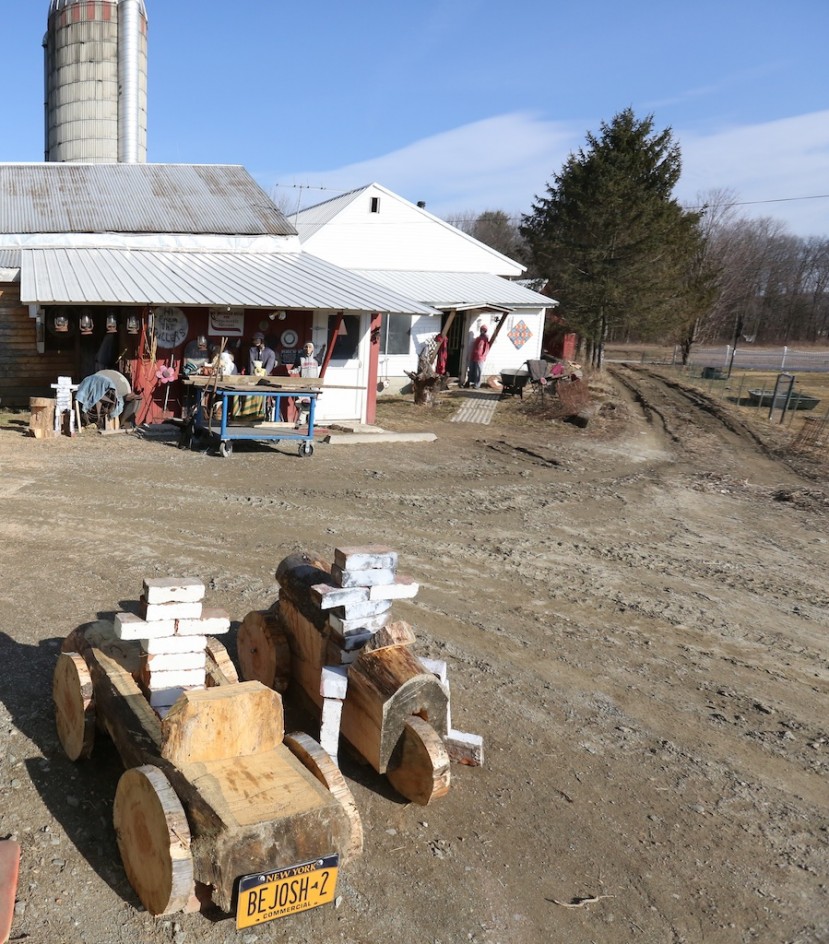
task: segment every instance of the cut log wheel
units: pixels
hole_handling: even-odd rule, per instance
[[[403,732],[389,762],[387,777],[394,788],[411,802],[425,806],[433,799],[444,796],[450,788],[450,761],[443,741],[431,725],[419,717],[414,716],[406,722]]]
[[[193,861],[190,852],[190,832],[184,810],[170,783],[159,769],[150,765],[130,769],[120,777],[116,793],[113,816],[118,846],[128,879],[146,910],[154,915],[164,915],[184,910],[190,903],[195,887]]]
[[[72,761],[90,757],[93,748],[95,732],[95,710],[91,675],[82,656],[75,652],[64,652],[59,655],[53,678],[53,697],[55,706],[57,731],[60,742],[67,756]]]
[[[344,809],[351,824],[351,838],[348,848],[342,852],[342,861],[348,861],[360,855],[363,848],[363,831],[362,822],[353,796],[339,768],[319,743],[304,732],[285,734],[284,743],[297,758],[331,793]]]
[[[245,680],[254,680],[259,681],[281,693],[286,692],[291,674],[291,652],[287,637],[281,625],[278,613],[275,607],[265,611],[253,611],[247,614],[240,627],[237,638],[237,649],[242,675]]]
[[[214,637],[207,637],[206,650],[206,683],[208,687],[239,683],[239,678],[236,669],[224,645]]]

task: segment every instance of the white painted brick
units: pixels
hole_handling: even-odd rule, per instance
[[[172,635],[175,631],[175,620],[158,621],[151,624],[132,613],[116,613],[113,623],[115,635],[122,640],[144,640],[161,638]]]
[[[324,666],[321,673],[320,688],[320,695],[324,698],[335,698],[343,700],[346,696],[348,681],[347,668],[340,666]]]
[[[355,603],[346,605],[337,609],[336,615],[341,618],[346,620],[350,620],[367,617],[377,616],[384,613],[388,613],[392,605],[391,601],[381,600],[382,601]]]
[[[483,737],[476,735],[450,729],[444,741],[450,760],[454,762],[469,766],[483,766],[484,755],[483,750]]]
[[[178,619],[176,626],[176,635],[220,635],[228,632],[230,628],[230,620],[226,611],[219,609],[212,609],[204,608],[200,619]]]
[[[448,670],[447,663],[442,660],[436,660],[423,658],[419,660],[427,672],[436,676],[442,683],[448,687]]]
[[[181,686],[204,687],[205,681],[205,669],[187,669],[174,671],[154,671],[145,676],[147,687],[151,690],[175,688]]]
[[[170,620],[199,619],[202,615],[203,604],[199,602],[177,603],[150,604],[142,599],[141,613],[148,622]]]
[[[143,584],[143,594],[148,604],[162,604],[174,602],[184,603],[201,601],[205,594],[205,585],[199,580],[195,578],[161,578],[159,579],[144,579]]]
[[[344,588],[369,587],[392,584],[395,580],[395,571],[389,568],[358,570],[345,570],[333,564],[331,573],[338,585]]]
[[[362,633],[368,631],[376,631],[383,627],[390,620],[390,612],[388,612],[371,617],[367,617],[350,620],[344,619],[331,612],[328,619],[330,625],[341,636],[346,637],[354,633]]]
[[[204,651],[207,644],[207,639],[205,635],[190,635],[180,636],[172,635],[153,639],[142,639],[141,644],[143,651],[150,655]]]
[[[344,588],[332,586],[325,584],[311,586],[311,597],[319,605],[320,609],[325,610],[344,605],[369,601],[369,589],[362,587]]]
[[[192,652],[166,653],[160,654],[146,655],[146,668],[153,675],[159,671],[163,672],[196,669],[205,670],[206,666],[206,650]]]
[[[336,763],[338,754],[341,714],[343,705],[342,700],[334,698],[324,698],[323,700],[320,735],[320,743],[322,747],[332,758]]]
[[[399,575],[393,584],[373,586],[369,590],[369,601],[376,601],[406,599],[410,599],[415,597],[419,591],[419,584],[410,577]]]
[[[150,705],[154,708],[164,707],[168,708],[174,704],[183,692],[204,687],[202,684],[201,686],[176,686],[165,689],[153,689],[148,692],[148,697]]]
[[[348,547],[335,549],[334,556],[334,563],[343,570],[388,569],[394,570],[397,566],[398,560],[398,553],[392,549],[381,545],[367,545],[360,547]]]

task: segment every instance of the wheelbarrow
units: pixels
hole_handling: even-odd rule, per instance
[[[502,388],[502,393],[508,395],[513,395],[518,394],[522,399],[524,389],[530,380],[530,372],[523,367],[516,370],[501,370],[500,377]]]

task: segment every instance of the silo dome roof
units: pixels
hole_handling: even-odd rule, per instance
[[[76,3],[82,2],[82,0],[50,0],[49,16],[66,8]],[[146,10],[144,0],[138,0],[141,12],[146,16]],[[113,0],[116,5],[120,0]]]

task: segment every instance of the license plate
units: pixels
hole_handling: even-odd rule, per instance
[[[306,911],[333,901],[335,896],[338,868],[338,855],[335,854],[296,866],[276,871],[257,873],[240,878],[236,918],[237,930],[261,924],[277,918]]]

